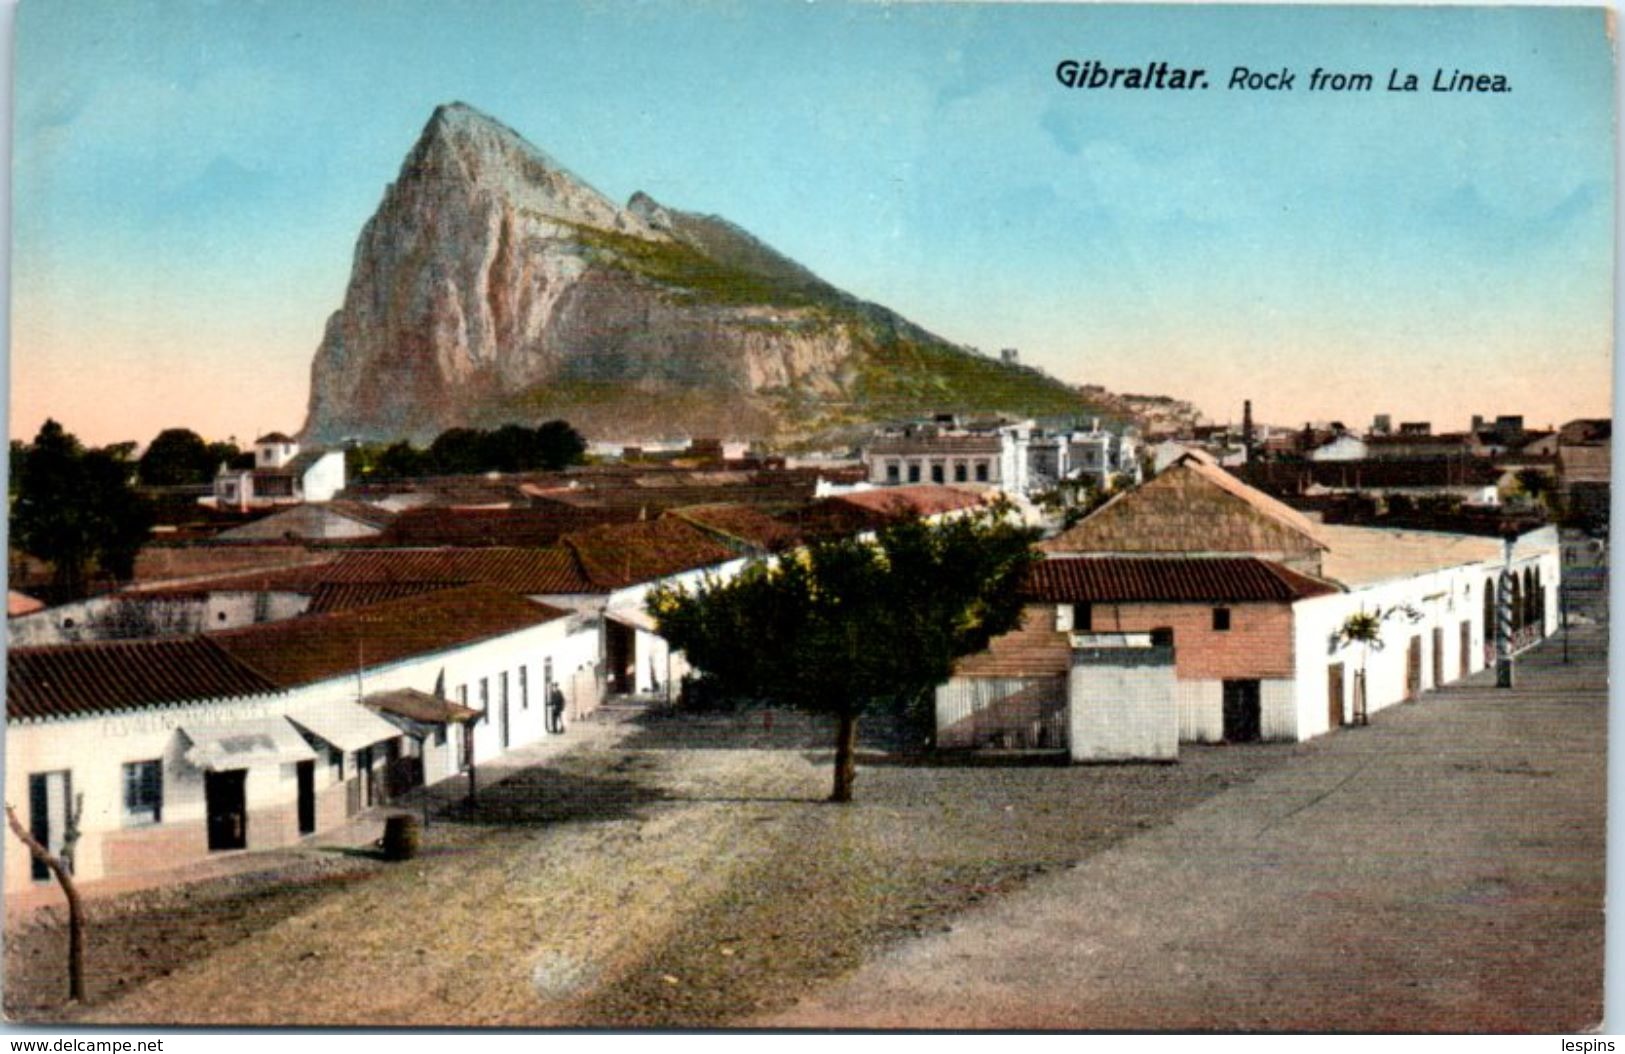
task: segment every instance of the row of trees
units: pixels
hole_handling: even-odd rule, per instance
[[[347,472],[353,477],[401,478],[434,475],[461,475],[493,471],[510,472],[560,469],[583,462],[587,446],[584,437],[565,421],[553,420],[534,428],[512,423],[489,431],[470,428],[453,428],[439,434],[425,450],[402,441],[391,444],[362,444],[347,451]]]
[[[347,468],[352,476],[407,477],[558,469],[583,461],[587,442],[569,423],[555,420],[533,428],[512,423],[490,431],[457,427],[443,432],[423,451],[404,441],[388,444],[360,444],[347,450]],[[244,451],[233,441],[207,441],[189,428],[168,428],[158,434],[135,463],[138,479],[145,486],[201,485],[211,482],[222,463],[233,469],[254,467],[253,450]],[[135,443],[123,443],[101,449],[126,460],[133,454]]]

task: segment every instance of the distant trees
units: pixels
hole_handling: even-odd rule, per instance
[[[184,428],[171,428],[161,431],[148,446],[137,462],[139,478],[146,486],[172,486],[205,484],[211,482],[222,463],[234,468],[252,467],[252,452],[246,454],[231,442],[207,442],[194,431]]]
[[[166,486],[199,483],[211,478],[217,465],[211,464],[208,445],[197,433],[185,428],[172,428],[160,432],[139,459],[138,469],[141,482],[151,486]]]
[[[53,592],[58,601],[85,596],[92,572],[123,581],[132,577],[136,554],[149,535],[153,511],[133,490],[130,482],[136,466],[127,459],[127,446],[88,450],[55,420],[47,420],[33,442],[14,452],[15,478],[10,524],[12,542],[26,552],[53,565]]]
[[[854,779],[859,716],[870,707],[920,708],[950,675],[954,659],[984,649],[992,638],[1020,626],[1022,606],[1017,590],[1035,554],[1030,546],[1035,534],[993,513],[930,525],[911,519],[883,529],[874,541],[846,539],[821,543],[773,562],[754,562],[731,580],[708,579],[695,590],[664,585],[652,592],[646,604],[671,646],[682,650],[715,695],[767,700],[838,718],[832,802],[850,801]]]
[[[449,429],[437,436],[426,450],[421,450],[402,440],[385,446],[375,444],[351,448],[347,469],[355,477],[372,476],[390,478],[436,475],[467,475],[493,471],[510,472],[559,469],[583,461],[587,442],[569,423],[557,419],[533,428],[511,423],[490,431],[461,427]]]

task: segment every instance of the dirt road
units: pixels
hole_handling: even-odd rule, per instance
[[[1603,932],[1606,700],[1603,629],[1595,626],[1573,636],[1574,665],[1563,666],[1561,641],[1551,640],[1521,662],[1518,688],[1500,692],[1484,677],[1379,715],[1370,728],[1342,731],[1252,783],[1208,800],[1160,830],[1147,833],[956,921],[951,931],[901,946],[788,1012],[760,1017],[756,1023],[800,1027],[1044,1028],[1210,1030],[1576,1031],[1601,1022]]]

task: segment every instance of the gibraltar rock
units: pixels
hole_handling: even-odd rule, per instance
[[[359,237],[344,305],[330,319],[314,360],[305,441],[331,442],[346,438],[427,440],[446,428],[565,418],[590,437],[632,441],[700,435],[782,442],[849,431],[876,420],[941,411],[1080,417],[1103,410],[1100,402],[1032,369],[1005,364],[948,343],[883,308],[840,291],[725,220],[669,209],[640,192],[622,208],[580,180],[510,129],[464,104],[438,107]]]

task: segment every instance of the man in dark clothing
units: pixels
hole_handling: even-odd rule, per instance
[[[565,698],[559,686],[555,684],[550,691],[547,704],[547,731],[554,733],[562,733],[564,729],[564,720]]]

